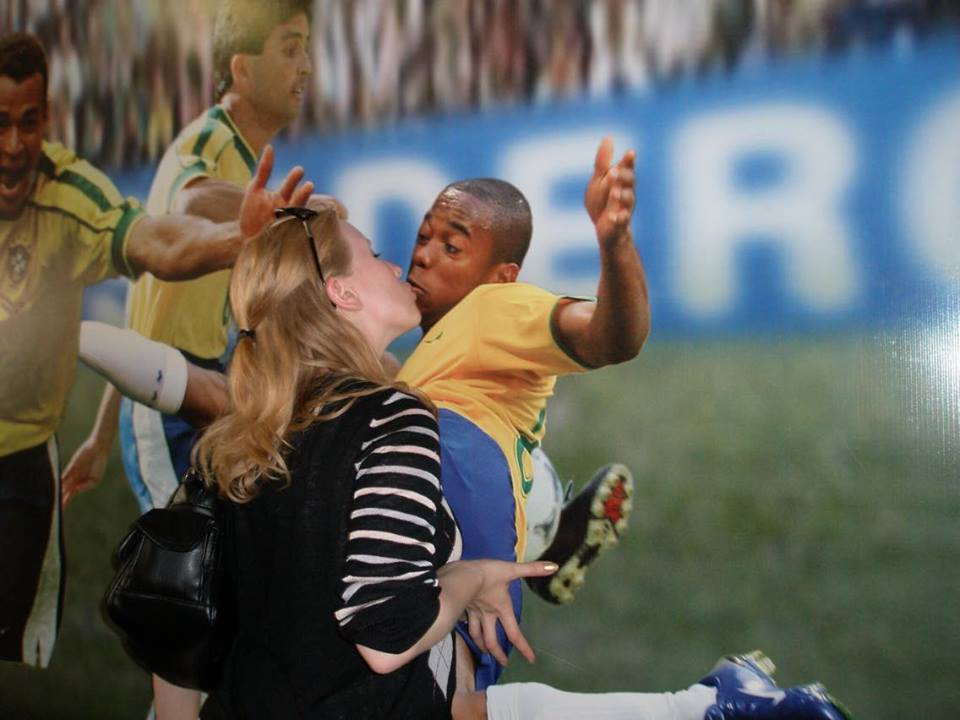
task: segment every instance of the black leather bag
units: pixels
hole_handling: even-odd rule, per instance
[[[186,477],[167,507],[150,510],[137,520],[115,553],[116,574],[105,595],[105,612],[123,638],[128,652],[141,666],[178,686],[204,690],[215,689],[235,634],[234,591],[226,557],[227,523],[225,503],[191,471]]]

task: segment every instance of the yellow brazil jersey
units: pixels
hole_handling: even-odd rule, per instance
[[[218,358],[226,349],[229,314],[228,295],[230,270],[223,270],[184,282],[166,282],[146,272],[132,287],[128,301],[128,321],[131,328],[150,338],[172,345],[203,359]],[[148,211],[157,215],[169,212],[177,192],[194,179],[208,177],[245,186],[251,180],[256,161],[253,151],[240,134],[229,115],[222,107],[215,106],[186,126],[162,158],[146,204]]]
[[[0,457],[45,442],[58,427],[75,373],[84,287],[116,274],[133,275],[126,260],[126,247],[132,226],[145,213],[135,200],[123,198],[108,177],[58,144],[44,143],[39,163],[36,185],[19,219],[0,222]]]
[[[552,323],[553,311],[561,297],[526,283],[484,284],[474,290],[429,330],[401,369],[397,378],[423,391],[440,408],[446,408],[468,419],[495,441],[505,456],[510,468],[517,514],[518,558],[523,556],[525,523],[524,500],[530,489],[533,478],[530,451],[539,444],[545,432],[546,402],[552,394],[558,375],[581,372],[587,369],[562,348],[556,339]]]

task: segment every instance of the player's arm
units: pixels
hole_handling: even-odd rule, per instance
[[[226,222],[236,219],[239,215],[244,193],[243,189],[232,183],[209,177],[202,177],[193,180],[176,194],[170,211],[174,213],[187,214],[206,218],[215,222]],[[290,202],[291,205],[319,202],[324,203],[334,203],[338,210],[338,215],[343,219],[347,219],[347,211],[341,203],[330,195],[312,194],[306,199],[298,198],[299,202]]]
[[[108,383],[104,391],[94,424],[89,436],[76,450],[67,465],[61,480],[61,504],[64,508],[73,496],[97,486],[101,482],[117,430],[120,399],[120,395],[113,386]]]
[[[554,312],[553,323],[560,342],[587,366],[596,367],[623,362],[637,356],[648,335],[650,327],[650,311],[645,272],[630,229],[630,223],[635,203],[635,152],[629,150],[616,165],[612,165],[613,143],[606,137],[598,148],[593,176],[588,184],[585,196],[585,205],[595,227],[600,252],[601,270],[596,303],[568,300],[560,302]]]
[[[302,204],[310,197],[313,187],[311,182],[299,183],[303,176],[302,168],[293,168],[277,191],[270,191],[265,187],[273,167],[273,150],[268,146],[264,151],[252,181],[242,195],[238,210],[229,222],[218,222],[190,215],[174,214],[143,218],[133,226],[126,250],[126,259],[134,276],[147,271],[162,279],[171,280],[187,279],[232,266],[242,246],[243,239],[254,236],[273,219],[273,210],[278,207]]]
[[[170,209],[171,213],[192,215],[205,218],[214,222],[228,222],[238,217],[244,193],[243,188],[233,183],[210,177],[200,177],[193,180],[176,193]]]
[[[92,431],[70,460],[63,475],[61,485],[61,505],[65,508],[73,496],[96,487],[101,481],[117,430],[121,394],[115,384],[124,389],[129,396],[162,411],[168,411],[179,406],[183,391],[186,360],[175,349],[147,340],[134,332],[97,322],[86,321],[81,323],[79,343],[79,358],[108,380]]]
[[[226,407],[228,399],[226,376],[219,372],[202,368],[189,362],[179,350],[168,345],[148,339],[131,330],[93,321],[81,322],[79,358],[113,385],[125,396],[167,414],[177,414],[197,427],[204,427],[214,420]]]
[[[200,429],[211,423],[226,407],[228,395],[226,375],[213,370],[209,370],[185,361],[186,382],[181,394],[170,398],[169,388],[162,404],[158,406],[158,387],[156,378],[168,367],[164,354],[177,350],[169,347],[159,353],[151,346],[159,345],[131,331],[104,326],[116,335],[113,342],[98,344],[95,354],[81,339],[81,358],[108,380],[93,427],[88,437],[78,448],[68,463],[61,480],[61,503],[64,508],[73,496],[96,487],[101,482],[117,431],[121,393],[112,382],[123,385],[125,395],[136,401],[169,413],[174,413]],[[171,378],[165,380],[166,388],[171,387]],[[95,333],[101,339],[104,333]]]
[[[195,427],[202,428],[213,422],[227,407],[229,395],[226,374],[213,370],[202,368],[187,361],[187,382],[183,400],[177,414]]]

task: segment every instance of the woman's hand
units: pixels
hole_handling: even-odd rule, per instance
[[[515,616],[509,590],[510,583],[520,578],[552,575],[559,567],[554,563],[544,562],[515,563],[493,560],[474,560],[455,563],[445,566],[437,572],[440,577],[455,565],[466,566],[479,577],[479,587],[465,608],[470,636],[481,651],[489,653],[502,665],[506,666],[509,662],[497,639],[496,624],[499,619],[508,639],[529,662],[534,662],[535,658],[533,651],[520,629]]]

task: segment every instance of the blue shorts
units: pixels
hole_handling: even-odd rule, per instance
[[[179,485],[180,480],[189,468],[191,451],[199,435],[198,430],[179,417],[161,413],[124,397],[121,402],[119,427],[122,459],[127,477],[142,513],[156,507],[164,507]]]
[[[477,426],[459,414],[442,408],[439,413],[441,457],[441,483],[445,497],[452,510],[462,534],[464,560],[488,558],[516,562],[515,548],[517,540],[516,516],[512,482],[508,463],[497,443]],[[496,683],[503,669],[490,654],[480,652],[470,637],[465,622],[460,622],[456,629],[470,648],[477,662],[475,678],[477,691]],[[519,623],[522,606],[522,588],[519,579],[511,584],[510,591],[516,617]],[[498,622],[498,639],[507,654],[512,648]]]

